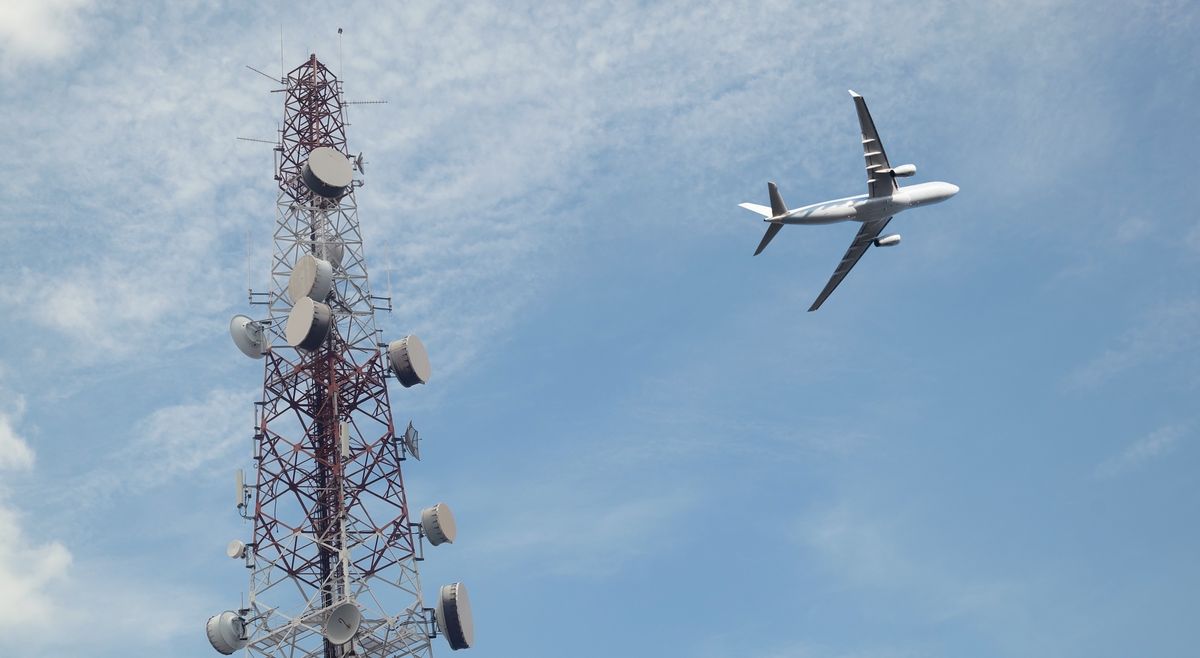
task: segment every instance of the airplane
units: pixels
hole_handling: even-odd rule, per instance
[[[902,237],[898,234],[879,236],[895,214],[915,207],[929,205],[947,200],[959,192],[959,186],[945,182],[927,182],[900,188],[896,179],[916,174],[916,165],[908,164],[892,167],[888,160],[865,101],[861,95],[850,89],[858,114],[867,173],[868,193],[809,205],[791,210],[787,208],[774,182],[767,182],[771,207],[747,202],[738,205],[762,216],[769,225],[754,255],[759,255],[784,226],[790,224],[811,225],[853,221],[863,224],[827,284],[808,311],[816,311],[833,292],[870,246],[885,247],[898,245]]]

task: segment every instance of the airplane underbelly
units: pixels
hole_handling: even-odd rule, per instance
[[[883,219],[891,216],[903,209],[890,200],[881,200],[883,199],[861,205],[855,218],[856,220],[864,223]]]
[[[819,217],[808,216],[810,217],[799,217],[786,219],[783,223],[788,224],[811,225],[822,225],[849,221],[853,218],[841,218]]]

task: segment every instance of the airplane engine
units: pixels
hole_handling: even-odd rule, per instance
[[[892,168],[892,174],[896,177],[909,177],[915,175],[917,170],[915,164],[905,164]]]
[[[898,234],[885,235],[874,240],[874,245],[878,247],[887,247],[899,245],[901,241],[901,236]]]

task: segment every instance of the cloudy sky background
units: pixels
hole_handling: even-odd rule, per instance
[[[8,0],[0,12],[0,177],[4,330],[0,366],[0,651],[31,656],[214,656],[201,628],[208,615],[238,605],[246,573],[222,554],[229,539],[250,534],[231,508],[233,468],[249,467],[252,408],[262,370],[230,345],[225,325],[267,281],[275,193],[270,147],[234,138],[272,138],[282,109],[269,81],[244,67],[279,72],[281,27],[287,69],[314,52],[346,79],[347,99],[389,102],[350,108],[350,143],[369,162],[358,202],[376,292],[391,286],[396,312],[379,320],[388,336],[419,333],[431,351],[435,378],[424,388],[392,391],[394,413],[421,428],[425,459],[405,469],[411,503],[450,502],[459,518],[460,540],[420,564],[427,592],[456,579],[471,586],[480,656],[887,657],[1192,655],[1200,578],[1197,473],[1200,220],[1194,209],[1200,10],[1192,3],[1064,2],[585,3],[575,6],[414,3],[380,9],[376,4],[110,3]],[[900,216],[901,248],[870,252],[819,313],[805,313],[854,234],[854,226],[790,227],[758,258],[750,258],[763,226],[737,202],[766,203],[765,181],[776,180],[792,206],[865,191],[850,87],[866,96],[893,163],[916,162],[919,180],[951,180],[963,189],[952,202]]]

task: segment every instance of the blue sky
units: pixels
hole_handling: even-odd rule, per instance
[[[456,579],[470,585],[480,656],[880,657],[1187,656],[1195,652],[1195,593],[1200,586],[1197,471],[1200,220],[1193,208],[1200,14],[1194,3],[583,3],[578,6],[338,3],[286,4],[14,2],[0,10],[0,176],[4,329],[0,361],[0,649],[32,656],[212,656],[201,627],[209,614],[238,605],[246,575],[222,553],[227,540],[249,534],[232,510],[232,469],[249,466],[251,410],[262,372],[230,345],[225,326],[245,305],[249,237],[251,284],[265,286],[274,204],[270,148],[234,137],[272,138],[281,109],[268,81],[243,66],[278,72],[280,26],[288,69],[313,52],[344,75],[348,99],[390,101],[351,109],[350,148],[366,153],[366,184],[357,197],[375,289],[392,288],[397,312],[379,320],[388,335],[421,334],[435,371],[429,386],[392,392],[397,420],[415,419],[426,459],[405,469],[411,504],[451,503],[461,537],[420,564],[426,591]],[[949,180],[963,189],[951,202],[898,217],[902,247],[870,252],[819,313],[805,313],[855,232],[853,226],[789,227],[756,259],[762,225],[737,202],[765,203],[769,179],[793,206],[865,190],[850,87],[866,96],[893,163],[916,162],[919,180]]]

